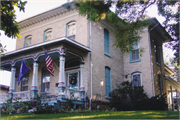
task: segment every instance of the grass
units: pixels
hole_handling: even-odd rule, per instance
[[[117,112],[98,112],[80,113],[68,113],[50,114],[31,114],[7,115],[1,115],[1,120],[8,119],[179,119],[179,112],[177,111],[119,111]]]

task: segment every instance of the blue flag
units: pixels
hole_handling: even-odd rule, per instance
[[[20,81],[25,74],[29,69],[26,65],[24,61],[24,59],[22,59],[22,60],[19,73],[18,80],[18,86],[20,82]]]

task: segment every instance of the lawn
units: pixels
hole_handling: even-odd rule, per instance
[[[8,119],[179,119],[179,112],[177,111],[119,111],[117,112],[98,112],[80,113],[68,113],[50,114],[24,114],[16,115],[18,114],[12,115],[1,115],[1,120]]]

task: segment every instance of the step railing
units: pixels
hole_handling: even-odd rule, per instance
[[[81,100],[81,91],[69,88],[66,88],[66,98],[71,99],[69,98],[76,100]]]

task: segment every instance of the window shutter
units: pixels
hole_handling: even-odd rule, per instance
[[[106,29],[104,29],[104,53],[109,55],[110,54],[110,50],[109,39],[109,31]]]
[[[105,70],[105,74],[106,88],[106,96],[109,97],[111,96],[109,95],[111,91],[111,78],[110,69],[106,67]]]

